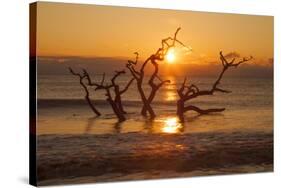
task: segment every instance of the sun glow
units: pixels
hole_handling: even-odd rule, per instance
[[[168,63],[173,63],[175,60],[175,54],[174,49],[169,49],[169,50],[166,55],[166,59]]]
[[[162,129],[162,132],[167,133],[178,133],[180,131],[181,125],[178,121],[178,118],[172,117],[174,118],[168,118],[164,121],[164,125]]]

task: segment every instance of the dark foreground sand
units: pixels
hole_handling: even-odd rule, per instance
[[[154,134],[136,133],[93,135],[88,134],[82,135],[42,135],[38,136],[38,149],[37,153],[38,177],[39,185],[100,182],[150,179],[196,176],[241,173],[266,172],[273,172],[273,135],[271,132],[267,133],[241,133],[237,132],[233,133],[217,133],[170,134]]]

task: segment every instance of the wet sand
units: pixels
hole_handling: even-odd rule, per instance
[[[227,132],[180,134],[152,134],[148,133],[132,132],[133,133],[112,134],[94,135],[90,134],[78,135],[42,135],[38,136],[38,149],[37,153],[38,175],[39,185],[65,184],[132,180],[167,178],[197,176],[242,173],[265,172],[273,172],[273,132]]]

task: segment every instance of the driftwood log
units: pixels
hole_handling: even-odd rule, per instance
[[[189,105],[185,106],[185,103],[193,99],[201,96],[212,95],[216,92],[229,93],[232,91],[225,90],[219,87],[219,85],[224,75],[224,74],[228,68],[233,67],[237,67],[241,64],[246,62],[252,59],[254,57],[250,56],[249,58],[243,58],[237,62],[235,57],[231,59],[233,60],[227,60],[227,59],[223,54],[221,50],[220,54],[220,58],[222,65],[222,69],[218,77],[215,81],[210,90],[200,90],[197,86],[193,84],[189,85],[185,82],[187,82],[185,77],[183,84],[182,83],[180,88],[177,91],[179,98],[177,102],[177,116],[178,114],[180,120],[184,122],[184,113],[190,111],[194,111],[200,114],[207,114],[215,112],[221,112],[225,110],[225,108],[224,108],[202,109],[198,107],[191,105]]]
[[[170,80],[163,80],[159,75],[159,63],[164,61],[167,54],[170,49],[175,47],[177,43],[189,50],[192,50],[185,46],[177,37],[180,28],[178,28],[172,37],[168,37],[161,40],[161,47],[156,52],[152,54],[138,67],[137,67],[139,59],[139,53],[135,51],[135,60],[128,60],[126,67],[131,73],[132,77],[122,90],[115,80],[121,75],[126,73],[124,70],[115,72],[109,83],[105,84],[105,75],[104,73],[100,83],[93,82],[90,77],[87,71],[84,68],[82,74],[74,72],[70,67],[69,69],[71,73],[79,78],[79,82],[85,92],[85,98],[94,113],[99,116],[100,112],[94,106],[89,96],[89,91],[87,86],[94,86],[96,90],[105,90],[106,99],[111,106],[120,123],[124,121],[126,112],[123,107],[122,100],[122,95],[127,91],[135,79],[136,81],[137,89],[140,95],[141,100],[143,104],[142,105],[141,114],[146,117],[149,113],[150,118],[155,118],[156,115],[151,105],[157,93],[162,86],[167,83],[170,83]],[[222,66],[222,70],[209,90],[200,90],[199,87],[194,84],[188,84],[186,77],[180,87],[177,91],[179,98],[177,101],[177,114],[182,122],[184,119],[184,113],[190,111],[194,111],[200,114],[207,114],[215,112],[221,112],[225,110],[225,108],[218,108],[202,109],[193,105],[186,105],[187,102],[198,97],[212,95],[217,92],[226,93],[232,92],[218,87],[226,71],[231,67],[238,67],[239,65],[251,60],[254,57],[245,58],[245,57],[239,60],[235,57],[231,59],[229,55],[225,55],[221,52],[219,53]],[[149,93],[145,93],[143,86],[145,75],[145,69],[149,62],[153,67],[153,71],[148,80],[148,84],[151,88]],[[84,82],[86,80],[86,85]]]
[[[141,113],[143,116],[147,116],[147,111],[152,119],[156,116],[156,115],[151,105],[152,102],[155,97],[158,90],[166,83],[170,83],[170,80],[163,80],[159,77],[158,72],[159,74],[159,65],[158,63],[165,60],[165,57],[168,52],[171,48],[175,47],[176,43],[177,43],[185,47],[183,43],[177,39],[177,35],[180,30],[180,28],[178,28],[175,33],[173,37],[169,37],[162,40],[161,42],[161,46],[155,53],[151,55],[144,61],[139,70],[135,69],[138,62],[139,54],[138,52],[135,52],[136,57],[134,61],[130,60],[128,62],[126,66],[127,68],[135,79],[137,83],[137,88],[141,98],[143,104],[142,108]],[[145,68],[148,63],[152,64],[154,68],[154,70],[152,74],[149,79],[148,83],[151,88],[150,93],[146,95],[143,88],[143,84],[145,73]]]
[[[79,82],[83,89],[84,89],[85,93],[85,99],[92,110],[97,116],[100,116],[101,114],[95,107],[91,100],[89,95],[89,91],[87,86],[84,82],[84,79],[88,76],[85,73],[85,71],[83,74],[79,73],[73,71],[73,69],[69,67],[69,70],[71,74],[78,77],[79,78]]]
[[[107,98],[106,100],[108,101],[111,106],[114,113],[117,117],[120,123],[121,122],[126,120],[126,119],[124,115],[126,113],[124,110],[122,102],[122,94],[124,94],[128,89],[134,80],[134,78],[130,79],[129,81],[124,88],[124,89],[121,90],[119,85],[116,82],[116,80],[120,75],[125,74],[125,71],[115,71],[115,73],[111,79],[111,81],[108,85],[104,83],[105,79],[105,75],[104,73],[100,83],[93,82],[90,77],[88,73],[85,69],[83,69],[85,76],[86,74],[86,78],[88,81],[88,85],[91,86],[95,86],[95,90],[105,90],[106,93],[105,94]],[[113,90],[113,95],[112,93]]]

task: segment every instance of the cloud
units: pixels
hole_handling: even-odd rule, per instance
[[[87,69],[90,74],[100,74],[105,73],[108,75],[114,73],[115,70],[126,70],[127,59],[118,58],[102,57],[84,58],[86,57],[38,57],[38,75],[69,75],[68,67],[71,67],[77,71],[81,71],[82,67],[83,68]],[[161,74],[166,75],[166,74],[178,76],[179,75],[202,76],[217,76],[222,66],[220,62],[217,57],[204,56],[204,54],[195,54],[191,53],[190,56],[181,63],[175,64],[177,66],[172,66],[168,64],[163,63],[160,70]],[[267,77],[272,78],[273,72],[273,66],[269,64],[273,62],[273,58],[268,58],[264,59],[257,59],[253,62],[246,63],[238,69],[232,69],[227,72],[226,76],[260,77]],[[146,73],[150,74],[152,64],[148,65]],[[237,57],[237,54],[233,53],[230,57]],[[62,59],[66,60],[62,63],[58,63]],[[138,69],[141,64],[138,64],[137,70]]]

